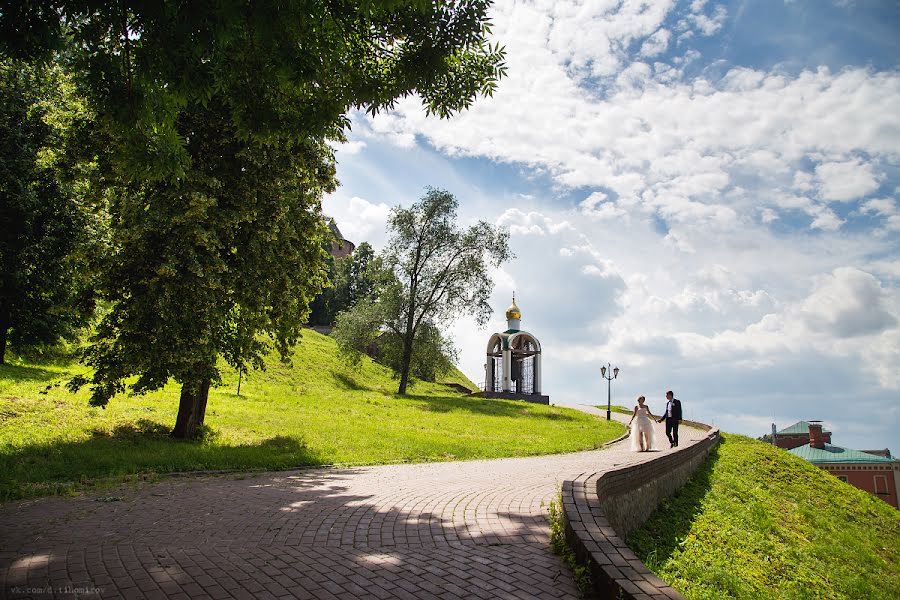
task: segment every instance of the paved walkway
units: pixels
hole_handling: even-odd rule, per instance
[[[630,453],[624,443],[610,449],[531,458],[317,470],[195,478],[169,478],[152,484],[73,499],[46,498],[0,506],[0,597],[21,598],[301,598],[336,599],[577,598],[570,570],[550,551],[547,506],[556,496],[563,480],[620,464],[651,459],[659,453]],[[701,436],[699,431],[682,428],[682,446]],[[666,440],[659,425],[658,439]]]

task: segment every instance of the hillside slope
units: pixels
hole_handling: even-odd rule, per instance
[[[167,435],[175,420],[180,389],[174,384],[146,396],[118,396],[104,410],[88,406],[86,390],[70,395],[61,384],[86,369],[76,365],[42,365],[24,364],[0,366],[0,500],[65,491],[93,486],[100,479],[144,478],[167,472],[221,469],[281,469],[307,465],[385,463],[399,461],[429,461],[534,455],[593,448],[619,435],[624,427],[572,410],[510,401],[469,398],[444,385],[418,382],[411,386],[409,396],[396,396],[397,383],[389,370],[365,357],[357,370],[339,361],[334,340],[306,330],[289,366],[272,357],[266,371],[243,375],[239,397],[236,372],[225,370],[222,386],[211,390],[206,416],[207,436],[200,442],[173,441]],[[459,372],[447,380],[475,387]]]
[[[739,435],[723,434],[720,446],[678,496],[666,502],[641,529],[631,534],[628,542],[639,558],[663,579],[690,599],[751,598],[786,598],[849,599],[900,598],[900,511],[783,450]]]

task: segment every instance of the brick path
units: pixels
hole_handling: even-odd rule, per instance
[[[649,460],[660,453],[630,453],[623,443],[606,450],[519,459],[335,469],[317,469],[249,475],[165,479],[156,483],[79,498],[46,498],[0,506],[0,597],[19,598],[302,598],[333,599],[576,598],[570,570],[550,551],[546,509],[564,480],[627,462]],[[682,446],[701,435],[695,430],[682,428]],[[121,498],[111,502],[108,493]]]

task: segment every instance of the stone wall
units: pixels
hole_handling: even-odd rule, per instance
[[[719,441],[719,430],[700,423],[681,422],[686,425],[705,430],[707,436],[691,444],[643,462],[599,473],[587,474],[563,483],[562,498],[567,540],[581,561],[590,563],[594,587],[601,597],[630,598],[641,600],[652,598],[684,598],[680,594],[651,572],[625,544],[624,537],[643,524],[664,498],[672,495],[690,479]]]

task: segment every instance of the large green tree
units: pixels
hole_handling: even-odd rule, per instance
[[[182,180],[147,183],[125,189],[111,202],[113,250],[108,257],[102,289],[114,308],[102,322],[85,359],[93,367],[93,403],[102,404],[125,388],[124,380],[135,373],[139,377],[130,387],[138,393],[162,387],[172,376],[183,385],[174,435],[190,438],[203,423],[209,387],[219,379],[218,358],[223,357],[237,369],[263,366],[262,357],[272,344],[287,358],[308,313],[308,304],[325,282],[323,241],[327,233],[319,211],[321,194],[334,189],[334,173],[329,146],[319,140],[276,146],[239,141],[230,128],[227,109],[210,103],[209,108],[184,115],[192,167]]]
[[[504,71],[502,48],[487,44],[489,0],[311,0],[300,2],[229,0],[152,1],[26,0],[5,4],[0,15],[0,43],[4,52],[36,59],[65,58],[98,118],[92,188],[109,200],[110,242],[101,292],[113,303],[86,357],[93,367],[92,402],[103,406],[135,374],[134,392],[156,389],[172,377],[183,385],[174,436],[193,437],[203,423],[209,387],[219,378],[218,358],[223,357],[239,369],[262,366],[265,333],[285,357],[308,313],[308,303],[325,283],[323,244],[327,232],[320,214],[320,196],[335,187],[333,155],[325,141],[343,140],[350,109],[364,109],[372,113],[392,107],[398,98],[418,93],[430,113],[447,116],[470,105],[479,94],[491,94]]]
[[[383,334],[388,357],[387,364],[395,369],[399,377],[398,393],[405,395],[410,376],[417,370],[427,377],[445,367],[455,351],[442,330],[460,315],[470,314],[480,323],[484,323],[492,312],[488,302],[493,286],[488,270],[501,264],[512,256],[508,244],[508,233],[483,221],[463,230],[457,223],[458,200],[447,191],[429,188],[421,199],[409,208],[398,207],[393,210],[388,224],[392,235],[385,249],[372,266],[377,284],[372,302],[361,302],[339,318],[335,336],[342,350],[351,354],[364,350],[378,335]]]
[[[74,112],[64,92],[65,81],[58,70],[4,58],[0,58],[0,165],[0,313],[0,365],[4,362],[8,342],[18,352],[56,343],[60,338],[72,338],[91,313],[94,304],[83,272],[74,264],[91,241],[91,216],[57,164],[53,148],[61,146],[68,132],[59,118],[61,112]]]

